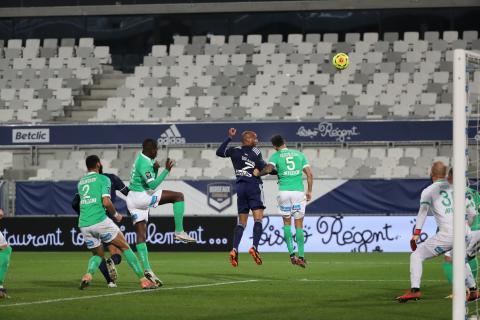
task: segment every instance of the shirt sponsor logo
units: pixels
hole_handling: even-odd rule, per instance
[[[318,127],[310,128],[306,128],[305,126],[301,126],[297,131],[296,135],[302,137],[307,137],[311,139],[316,137],[325,138],[330,138],[336,141],[340,142],[344,142],[352,139],[352,137],[360,135],[358,128],[359,127],[353,126],[350,128],[342,128],[337,126],[330,122],[320,122]]]
[[[50,143],[50,129],[45,128],[43,129],[12,129],[12,143]]]
[[[227,183],[214,183],[207,185],[207,202],[209,206],[219,212],[221,212],[232,205],[232,188],[231,184]]]
[[[181,134],[176,126],[177,125],[171,125],[165,132],[161,134],[160,138],[157,139],[157,143],[160,145],[184,144],[185,144],[186,140]]]

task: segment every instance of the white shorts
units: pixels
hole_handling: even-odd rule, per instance
[[[162,190],[158,190],[150,194],[151,193],[146,192],[139,192],[131,191],[128,193],[126,203],[127,203],[127,207],[131,215],[133,224],[143,221],[148,222],[149,209],[157,207],[162,195]]]
[[[447,253],[453,249],[453,235],[449,234],[445,234],[440,232],[430,237],[426,241],[418,245],[417,251],[421,252],[422,257],[427,259],[436,256]]]
[[[299,219],[303,218],[305,214],[306,202],[306,197],[304,192],[298,191],[279,191],[279,195],[277,196],[278,206],[280,213],[284,218],[288,218],[292,217],[295,219]]]
[[[86,227],[80,228],[82,234],[89,250],[100,246],[102,242],[104,243],[108,243],[115,239],[120,231],[118,227],[110,218],[106,218],[105,220],[99,223]]]
[[[8,246],[8,243],[5,238],[3,234],[3,233],[0,232],[0,247],[3,247]]]

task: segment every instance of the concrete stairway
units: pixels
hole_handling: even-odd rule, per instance
[[[114,70],[112,66],[108,65],[103,65],[103,74],[96,76],[94,80],[94,84],[84,88],[85,94],[76,98],[74,106],[66,107],[65,110],[65,117],[57,121],[74,122],[88,122],[88,119],[95,117],[97,110],[105,105],[108,98],[115,96],[116,89],[125,84],[125,78],[129,76],[129,74],[125,74],[120,71]]]

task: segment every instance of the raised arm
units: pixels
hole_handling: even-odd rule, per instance
[[[154,179],[152,178],[146,181],[148,186],[153,190],[155,190],[164,180],[167,177],[174,165],[174,161],[168,158],[167,159],[165,165],[165,169]]]
[[[223,158],[226,158],[230,156],[229,152],[230,148],[227,148],[229,143],[231,142],[236,133],[236,129],[234,128],[230,128],[228,131],[228,136],[225,140],[218,148],[216,151],[216,155]]]

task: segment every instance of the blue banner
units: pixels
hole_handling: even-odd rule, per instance
[[[16,182],[15,215],[77,215],[72,207],[72,201],[77,191],[77,181],[64,181],[54,182],[50,181],[42,182],[33,181],[31,182]],[[118,196],[113,203],[119,212],[126,213],[126,203],[121,199]]]
[[[198,143],[219,143],[226,138],[228,127],[236,127],[239,132],[246,130],[252,130],[257,132],[261,142],[268,142],[272,135],[281,134],[290,142],[313,142],[317,143],[328,142],[358,142],[369,141],[373,142],[382,141],[447,141],[452,139],[452,121],[368,121],[346,122],[327,122],[263,122],[219,123],[142,124],[114,124],[50,125],[27,126],[17,125],[6,125],[0,127],[0,145],[40,145],[45,144],[52,145],[119,144],[139,144],[147,137],[157,139],[160,145],[168,145]],[[469,130],[469,137],[473,138],[478,134],[473,125]]]
[[[307,215],[330,214],[338,215],[347,214],[357,215],[376,214],[417,214],[420,195],[422,190],[432,182],[426,179],[400,179],[396,180],[315,180],[313,198],[308,204],[306,211]],[[185,196],[186,206],[185,215],[190,216],[206,215],[215,216],[237,216],[235,183],[231,181],[165,181],[161,188],[182,192]],[[16,215],[64,215],[75,214],[70,204],[76,191],[76,182],[68,181],[59,182],[16,182]],[[269,180],[264,183],[266,211],[267,215],[278,215],[276,197],[279,191],[275,181]],[[156,208],[152,208],[150,214],[154,216],[171,216],[173,212],[170,206],[160,206]],[[127,213],[125,202],[120,197],[116,197],[115,204],[118,212]],[[323,190],[315,189],[322,186]]]

